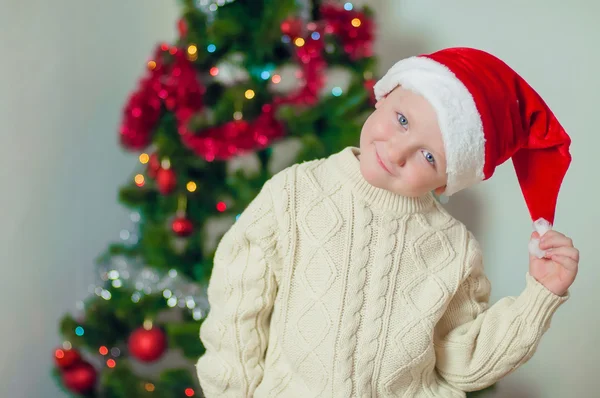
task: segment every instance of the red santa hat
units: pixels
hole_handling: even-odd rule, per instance
[[[508,159],[512,159],[520,186],[533,221],[554,223],[556,202],[560,187],[571,160],[569,150],[570,138],[547,105],[528,83],[500,59],[483,51],[470,48],[449,48],[431,54],[412,57],[397,62],[374,86],[375,96],[379,100],[399,85],[425,97],[435,109],[445,148],[448,181],[445,192],[448,196],[491,177],[497,167]]]

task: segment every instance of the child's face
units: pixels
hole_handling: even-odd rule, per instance
[[[444,146],[435,111],[425,98],[401,87],[397,87],[384,98],[377,102],[376,109],[368,118],[362,128],[360,140],[360,167],[362,175],[372,185],[405,196],[414,197],[421,196],[433,190],[439,193],[443,192],[447,179]]]

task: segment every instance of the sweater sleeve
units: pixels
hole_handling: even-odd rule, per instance
[[[210,306],[210,310],[200,329],[200,338],[207,351],[198,360],[196,367],[200,384],[206,397],[252,397],[256,388],[262,380],[265,356],[269,332],[269,321],[277,289],[277,285],[273,267],[278,264],[276,245],[277,229],[269,180],[261,191],[242,213],[234,224],[225,234],[219,243],[215,253],[213,269],[207,292]]]
[[[444,315],[435,328],[434,341],[436,356],[436,367],[440,375],[450,384],[464,391],[475,391],[490,386],[529,360],[535,352],[542,336],[550,326],[551,317],[560,305],[568,299],[568,293],[564,296],[558,296],[548,290],[528,273],[524,274],[526,285],[521,294],[515,297],[506,297],[491,306],[488,305],[491,287],[483,269],[482,254],[477,241],[471,237],[468,250],[466,277],[451,301]]]

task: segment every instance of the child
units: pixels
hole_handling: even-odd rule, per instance
[[[211,309],[199,332],[207,351],[197,363],[198,378],[207,397],[465,397],[465,392],[488,387],[530,359],[556,310],[567,298],[578,268],[578,253],[570,239],[555,231],[546,232],[553,221],[559,187],[570,163],[569,138],[544,102],[526,82],[500,60],[484,52],[466,48],[454,48],[403,60],[394,65],[376,85],[377,108],[363,125],[359,148],[349,147],[329,157],[292,166],[272,177],[219,243],[208,292]],[[490,284],[483,271],[481,248],[470,232],[439,205],[430,191],[449,195],[491,177],[495,167],[511,157],[532,218],[545,229],[532,234],[531,254],[522,293],[488,306]]]

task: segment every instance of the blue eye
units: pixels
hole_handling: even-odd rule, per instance
[[[408,121],[406,117],[403,115],[399,113],[397,115],[398,122],[404,127],[406,127],[408,125]]]
[[[433,155],[429,152],[427,151],[423,151],[424,156],[427,161],[432,164],[435,164],[435,159]]]

